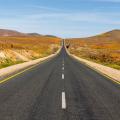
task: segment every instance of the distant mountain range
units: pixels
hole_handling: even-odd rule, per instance
[[[36,33],[27,33],[28,36],[43,36],[43,35]]]
[[[120,40],[120,30],[113,30],[102,34],[90,37],[84,38],[70,38],[72,39],[76,39],[85,40],[83,39],[87,40],[96,41],[111,40]],[[57,38],[57,36],[51,35],[42,35],[38,33],[23,33],[13,30],[4,29],[0,29],[0,36],[3,37],[7,37],[5,36],[12,37],[38,37],[42,36],[47,37],[53,37]]]
[[[49,35],[42,35],[38,33],[23,33],[13,30],[4,29],[0,29],[0,36],[3,37],[37,37],[41,36],[48,37],[55,37],[57,36]]]
[[[107,32],[103,34],[101,34],[101,36],[108,37],[110,39],[111,38],[112,39],[113,38],[120,39],[120,30],[114,30]]]
[[[113,30],[102,34],[91,37],[85,38],[86,39],[94,41],[120,41],[120,30]]]
[[[73,38],[71,39],[80,40],[88,40],[92,42],[96,42],[99,41],[97,42],[104,41],[120,41],[120,30],[114,30],[101,34],[95,36],[83,38]]]
[[[1,29],[0,30],[0,36],[4,36],[2,37],[6,36],[4,37],[11,36],[27,36],[27,34],[23,33],[13,30]]]

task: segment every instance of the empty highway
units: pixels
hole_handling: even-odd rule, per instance
[[[84,65],[68,55],[64,47],[63,47],[59,54],[53,58],[43,62],[37,66],[17,76],[10,79],[10,80],[0,84],[0,120],[120,120],[120,85],[115,83]]]

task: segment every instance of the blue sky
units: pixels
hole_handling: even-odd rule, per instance
[[[62,37],[68,38],[73,37],[82,37],[91,36],[97,34],[114,29],[120,29],[120,0],[0,0],[0,28],[12,29],[17,30],[23,32],[37,32],[41,34],[49,34],[56,35]]]

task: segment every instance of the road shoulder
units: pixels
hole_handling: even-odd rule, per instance
[[[19,64],[14,65],[4,68],[0,69],[0,83],[2,83],[8,79],[10,79],[10,78],[18,75],[30,69],[31,69],[37,65],[44,61],[46,61],[56,56],[61,50],[61,48],[54,54],[52,54],[46,57],[42,58],[41,58],[27,62],[26,62]]]
[[[66,48],[67,53],[73,58],[84,64],[95,71],[110,79],[115,82],[115,83],[120,84],[120,70],[116,70],[116,69],[105,66],[91,61],[89,61],[85,59],[81,58],[69,53],[69,52]]]

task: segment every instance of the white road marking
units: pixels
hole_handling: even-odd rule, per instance
[[[67,105],[66,107],[66,101],[65,92],[62,92],[62,109],[66,109]]]
[[[62,67],[62,70],[64,70],[64,67]]]
[[[62,79],[64,79],[64,74],[62,74]]]

